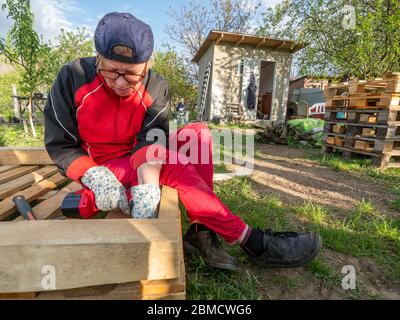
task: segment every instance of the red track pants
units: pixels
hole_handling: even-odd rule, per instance
[[[207,126],[201,123],[193,123],[186,126],[173,133],[170,134],[170,148],[172,141],[177,141],[177,149],[179,152],[184,144],[187,148],[187,140],[183,141],[176,140],[180,135],[187,136],[184,129],[189,129],[191,135],[196,134],[198,143],[197,146],[197,161],[189,162],[190,155],[184,157],[185,161],[182,161],[182,153],[178,156],[177,152],[169,150],[168,157],[178,160],[174,162],[168,161],[162,164],[160,175],[160,185],[166,185],[176,189],[180,199],[187,210],[187,214],[191,222],[203,224],[218,234],[229,243],[235,243],[244,237],[245,233],[248,229],[246,224],[237,216],[233,215],[230,210],[226,207],[213,191],[212,137]],[[122,158],[114,159],[102,164],[111,170],[117,178],[127,189],[138,184],[137,172],[131,165],[131,154]],[[208,152],[208,163],[202,163],[199,158],[201,157],[201,150]],[[85,192],[93,192],[85,188]],[[89,195],[93,198],[93,194]]]

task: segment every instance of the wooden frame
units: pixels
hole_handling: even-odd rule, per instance
[[[0,298],[7,299],[185,299],[185,270],[183,256],[181,221],[177,191],[166,186],[162,186],[162,197],[159,209],[159,219],[149,220],[139,220],[129,219],[121,212],[112,212],[106,217],[114,220],[45,220],[60,216],[60,205],[66,194],[81,189],[80,185],[60,175],[43,148],[0,148],[0,202],[0,220],[8,219],[8,222],[0,222]],[[16,208],[11,198],[17,194],[22,194],[30,202],[38,221],[23,221],[16,213]],[[42,268],[47,265],[54,266],[56,273],[56,290],[43,290],[42,281],[44,276]]]

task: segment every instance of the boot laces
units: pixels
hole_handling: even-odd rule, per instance
[[[272,238],[279,237],[285,238],[286,237],[297,237],[299,233],[287,231],[285,232],[275,232],[270,229],[266,229],[265,231],[262,231],[266,234],[272,237]]]

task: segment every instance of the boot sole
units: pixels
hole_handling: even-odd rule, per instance
[[[199,250],[194,247],[187,242],[183,240],[183,245],[185,254],[202,257],[206,264],[212,267],[225,270],[236,271],[240,270],[240,267],[231,264],[227,264],[215,262],[209,260],[200,254]]]
[[[322,248],[322,238],[318,235],[317,234],[318,244],[311,255],[305,260],[299,262],[295,264],[288,265],[270,264],[263,262],[262,256],[260,257],[254,257],[248,256],[249,260],[254,263],[265,268],[271,268],[269,269],[280,268],[285,268],[285,269],[302,267],[310,262],[318,255]]]

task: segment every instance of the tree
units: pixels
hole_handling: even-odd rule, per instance
[[[296,41],[309,43],[308,48],[302,51],[298,57],[297,62],[301,74],[307,74],[319,77],[332,76],[351,76],[363,78],[382,76],[386,72],[400,70],[400,8],[400,2],[396,0],[336,0],[285,0],[274,8],[264,13],[264,24],[258,31],[259,35],[289,38]]]
[[[54,81],[58,73],[64,64],[81,57],[85,57],[94,55],[94,48],[93,41],[90,35],[86,32],[85,28],[74,31],[67,32],[62,29],[60,34],[55,40],[56,44],[48,43],[44,43],[40,36],[33,29],[34,16],[31,9],[30,2],[26,0],[7,0],[2,7],[2,11],[8,9],[8,17],[15,21],[5,40],[0,38],[0,54],[3,54],[7,61],[16,67],[20,71],[19,91],[28,96],[29,98],[28,110],[33,136],[36,137],[35,127],[33,126],[32,103],[33,94],[39,91],[46,92]]]
[[[171,100],[174,106],[182,99],[185,99],[186,104],[194,104],[197,100],[197,90],[195,85],[191,81],[184,66],[183,59],[171,48],[168,47],[163,50],[156,51],[153,58],[154,60],[152,69],[163,77],[168,81]]]
[[[33,95],[44,82],[44,74],[49,62],[50,46],[43,42],[33,28],[34,17],[28,0],[8,0],[2,5],[2,10],[8,9],[8,18],[12,19],[14,23],[6,39],[0,39],[0,54],[3,54],[9,62],[17,67],[21,67],[22,71],[22,77],[20,84],[22,91],[28,95],[29,99],[28,110],[30,123],[32,131],[33,137],[36,138],[36,132],[33,124],[32,109],[32,99]]]
[[[92,38],[85,28],[78,28],[74,31],[69,31],[67,32],[61,28],[61,33],[56,38],[56,45],[52,48],[50,56],[51,63],[49,63],[43,79],[47,86],[51,86],[58,73],[64,64],[71,62],[79,58],[94,56],[94,44]]]
[[[251,33],[252,29],[251,25],[260,4],[254,5],[252,1],[244,0],[209,0],[206,2],[201,2],[197,0],[190,0],[178,10],[171,8],[169,14],[172,18],[172,23],[166,27],[166,32],[171,39],[183,47],[185,56],[185,64],[192,78],[197,79],[197,71],[190,68],[191,60],[201,46],[206,37],[211,30],[246,33]]]

